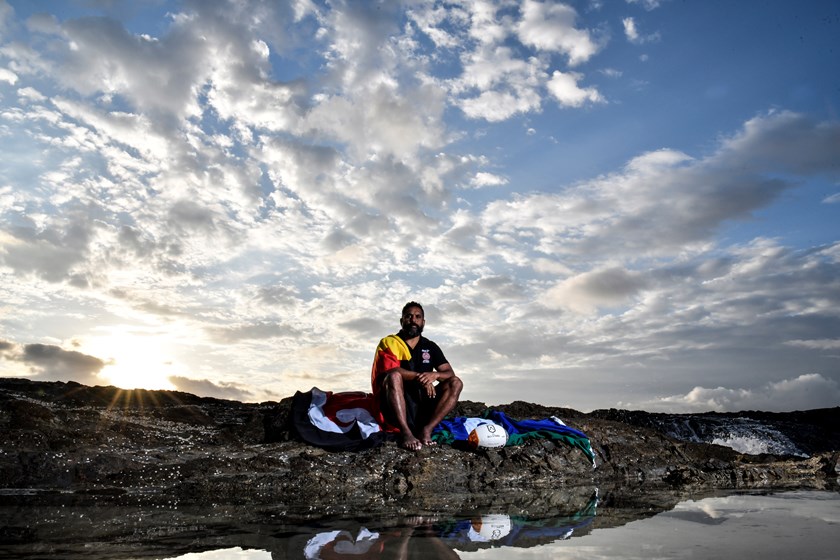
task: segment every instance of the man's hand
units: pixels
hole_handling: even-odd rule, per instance
[[[438,380],[439,376],[436,372],[428,372],[424,373],[417,374],[417,381],[421,383],[424,387],[429,398],[434,398],[436,395],[435,386],[435,382]]]

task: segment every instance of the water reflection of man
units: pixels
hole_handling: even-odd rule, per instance
[[[430,523],[421,518],[409,519],[406,525],[374,532],[361,528],[355,537],[350,531],[344,530],[321,533],[310,539],[304,549],[304,557],[308,560],[366,560],[371,559],[406,560],[415,558],[422,559],[432,558],[439,559],[458,559],[459,555],[438,536]]]
[[[381,340],[377,349],[372,371],[372,381],[373,391],[385,421],[400,430],[402,447],[411,450],[418,450],[424,445],[432,445],[432,431],[456,405],[463,385],[437,344],[422,336],[425,323],[424,310],[420,304],[412,301],[404,306],[400,320],[401,330],[395,335],[389,335]]]

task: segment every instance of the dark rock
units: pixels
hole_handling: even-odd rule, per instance
[[[735,413],[672,414],[610,409],[593,411],[590,416],[653,429],[678,440],[705,443],[741,438],[756,441],[773,454],[788,454],[806,456],[840,449],[840,430],[836,424],[840,414],[840,407],[835,408],[781,413],[750,411]]]

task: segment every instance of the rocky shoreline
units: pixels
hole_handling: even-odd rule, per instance
[[[662,424],[663,415],[613,410],[585,413],[518,402],[496,408],[515,418],[560,417],[589,436],[599,464],[596,469],[579,451],[552,441],[538,440],[519,446],[472,453],[443,445],[409,453],[392,443],[357,453],[331,453],[297,441],[287,425],[291,399],[257,404],[208,398],[172,391],[121,390],[113,387],[89,387],[70,382],[35,382],[18,378],[0,379],[1,474],[4,496],[57,494],[103,500],[172,503],[287,504],[290,510],[304,504],[307,511],[335,509],[336,505],[379,507],[390,501],[458,498],[556,488],[643,485],[650,488],[834,488],[838,481],[840,408],[773,416],[776,422],[789,426],[790,434],[809,456],[748,455],[717,445],[677,440],[655,427]],[[482,403],[462,402],[456,414],[477,416],[485,407]]]
[[[67,383],[0,378],[0,558],[90,558],[151,558],[230,547],[270,550],[273,559],[300,557],[299,541],[312,537],[302,527],[354,529],[366,524],[382,527],[445,522],[488,512],[503,512],[549,524],[598,504],[597,527],[615,526],[671,509],[680,501],[735,491],[802,489],[837,490],[840,452],[840,408],[787,414],[747,413],[732,416],[781,433],[796,449],[808,451],[795,455],[747,455],[722,446],[674,438],[674,425],[697,439],[718,430],[726,415],[657,415],[635,411],[604,410],[588,413],[517,402],[495,408],[516,419],[557,416],[589,436],[596,455],[597,469],[579,450],[551,440],[533,440],[519,446],[485,451],[467,451],[444,445],[409,452],[390,442],[366,451],[332,453],[298,441],[289,427],[291,397],[280,402],[240,403],[169,391],[124,390]],[[482,403],[461,402],[457,415],[477,416],[486,408]]]

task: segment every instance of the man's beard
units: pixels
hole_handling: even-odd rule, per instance
[[[423,330],[423,327],[419,325],[408,325],[407,327],[403,327],[401,331],[405,339],[409,339],[417,337],[421,335]]]

